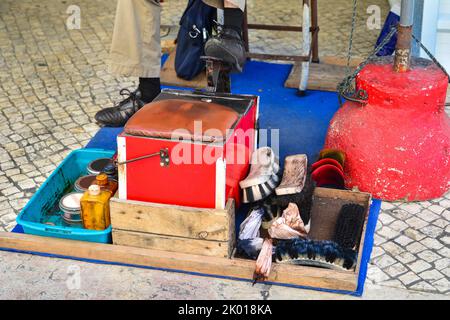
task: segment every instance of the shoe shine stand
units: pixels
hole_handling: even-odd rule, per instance
[[[210,93],[231,93],[231,80],[230,78],[231,66],[222,60],[214,57],[208,56],[203,56],[200,58],[206,61],[206,70],[207,86],[205,90]]]

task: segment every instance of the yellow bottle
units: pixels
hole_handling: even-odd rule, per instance
[[[91,185],[81,198],[81,212],[82,220],[84,228],[92,230],[104,230],[109,227],[110,223],[110,216],[109,201],[112,194],[108,191],[102,191],[98,185]]]

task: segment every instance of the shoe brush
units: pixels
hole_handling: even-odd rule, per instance
[[[251,203],[259,201],[266,198],[273,193],[274,189],[278,186],[280,179],[278,173],[280,169],[279,165],[279,161],[277,157],[275,157],[273,150],[268,147],[257,149],[252,155],[250,172],[246,179],[245,179],[240,182],[240,186],[243,191],[243,203]]]
[[[298,265],[303,265],[319,267],[331,269],[338,269],[351,270],[355,268],[357,263],[357,252],[348,248],[344,248],[335,242],[331,241],[319,241],[296,238],[298,239],[284,240],[280,240],[276,243],[275,258],[277,263],[286,263]]]
[[[342,206],[337,220],[334,238],[334,241],[344,248],[348,248],[351,249],[357,247],[359,244],[365,219],[365,209],[363,206],[356,204],[347,204]]]

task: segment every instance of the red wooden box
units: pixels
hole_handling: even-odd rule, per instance
[[[256,128],[258,113],[259,98],[257,96],[201,93],[181,90],[170,90],[166,89],[159,95],[155,101],[170,99],[198,100],[227,106],[236,111],[239,115],[237,120],[227,133],[223,141],[206,143],[202,141],[182,140],[132,135],[123,133],[118,136],[119,188],[119,199],[130,200],[205,208],[225,209],[226,200],[233,197],[238,205],[240,198],[239,181],[244,178],[248,172],[251,153],[255,150],[257,142],[257,132]],[[156,153],[163,151],[160,155],[122,164],[121,163],[151,154]],[[167,150],[168,160],[164,155],[164,150]]]

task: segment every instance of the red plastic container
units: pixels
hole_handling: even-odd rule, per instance
[[[233,109],[239,114],[238,118],[223,141],[206,143],[201,141],[194,141],[190,140],[178,141],[165,138],[133,135],[123,133],[118,136],[118,162],[122,163],[140,157],[166,150],[168,157],[168,166],[165,165],[166,158],[159,155],[144,159],[119,165],[119,198],[121,199],[204,208],[213,208],[224,209],[227,199],[234,198],[239,205],[240,199],[239,181],[245,177],[249,168],[250,156],[256,147],[257,137],[256,125],[257,121],[259,100],[257,96],[200,93],[180,90],[164,90],[155,101],[170,99],[179,99],[196,100],[224,105]]]

